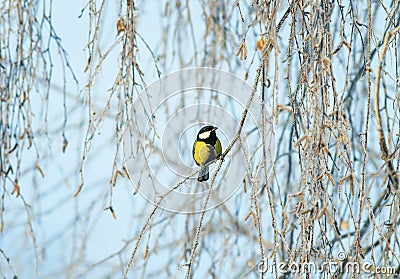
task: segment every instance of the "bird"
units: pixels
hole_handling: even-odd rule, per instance
[[[198,133],[196,139],[194,143],[192,152],[193,158],[197,165],[201,167],[198,177],[199,182],[207,181],[209,178],[209,166],[206,164],[220,157],[222,153],[222,147],[221,143],[216,134],[217,127],[209,125],[201,128]]]

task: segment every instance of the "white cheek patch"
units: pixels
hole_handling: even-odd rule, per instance
[[[210,135],[211,131],[206,131],[208,132],[204,132],[200,134],[199,133],[199,138],[202,139],[206,139],[210,137]]]

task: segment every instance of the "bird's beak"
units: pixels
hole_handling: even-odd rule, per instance
[[[215,127],[214,126],[213,131],[215,131],[219,128],[217,127]]]

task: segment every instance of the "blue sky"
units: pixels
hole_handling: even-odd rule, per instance
[[[94,136],[88,158],[83,167],[85,185],[77,198],[73,198],[80,180],[79,171],[83,144],[88,123],[87,92],[84,88],[88,81],[88,74],[84,72],[88,56],[86,46],[88,35],[88,10],[81,13],[84,3],[53,2],[52,22],[63,46],[68,53],[68,59],[78,81],[78,87],[69,72],[66,73],[68,120],[66,128],[68,143],[66,153],[62,152],[63,139],[61,129],[64,120],[63,101],[63,69],[54,42],[52,46],[54,69],[48,104],[48,134],[45,133],[46,106],[42,105],[46,94],[44,90],[31,93],[32,108],[37,119],[34,123],[36,143],[41,155],[38,161],[33,148],[25,152],[25,159],[22,165],[21,192],[29,207],[26,211],[21,200],[10,195],[6,197],[5,229],[0,238],[0,245],[10,258],[16,273],[22,278],[56,278],[63,277],[74,278],[78,276],[89,278],[120,278],[133,247],[132,242],[121,257],[115,257],[89,270],[87,268],[121,249],[127,241],[136,236],[153,206],[139,194],[133,195],[134,187],[126,178],[118,177],[116,185],[113,189],[113,205],[117,218],[113,218],[109,211],[103,211],[108,206],[110,190],[109,182],[112,175],[112,165],[116,147],[113,139],[117,109],[116,100],[112,99],[110,112]],[[187,216],[158,210],[154,218],[155,224],[149,241],[150,255],[146,263],[142,260],[149,234],[145,234],[135,266],[156,276],[162,272],[170,272],[180,278],[184,275],[184,244],[191,243],[186,237]],[[257,245],[249,245],[248,238],[235,234],[235,229],[224,227],[221,232],[207,235],[203,244],[212,246],[218,252],[202,249],[203,258],[198,267],[198,275],[202,276],[212,265],[210,258],[220,259],[227,266],[238,263],[233,259],[241,257],[243,266],[236,269],[241,271],[250,269],[247,260],[257,258]],[[163,27],[167,20],[161,16],[165,8],[156,1],[144,1],[137,4],[139,16],[138,31],[157,56],[161,54],[162,47],[160,41],[163,35],[173,36],[174,28],[164,35]],[[97,115],[101,114],[118,70],[119,47],[117,47],[104,62],[92,91],[93,102]],[[118,3],[106,3],[100,40],[103,54],[111,46],[117,37]],[[146,83],[150,84],[158,78],[152,58],[145,45],[139,40],[139,58]],[[241,221],[245,219],[249,208],[249,196],[240,192],[231,199],[226,205],[233,217]],[[202,51],[202,34],[204,30],[200,5],[197,1],[192,4],[191,9],[198,52]],[[366,93],[364,80],[355,87],[354,98],[362,105],[353,117],[358,120],[358,113],[365,114]],[[205,223],[210,231],[217,224],[224,224],[226,215],[216,209],[205,216]],[[171,56],[166,58],[166,69],[163,75],[179,69],[178,54],[172,51],[176,46],[170,41],[168,47]],[[280,76],[278,82],[285,77],[287,69],[282,57],[286,55],[287,48],[283,48],[276,62],[271,55],[270,70],[278,63]],[[334,68],[339,95],[344,92],[343,65]],[[263,214],[266,247],[273,236],[269,214]],[[250,63],[254,50],[249,47],[249,58],[233,70],[242,78]],[[348,204],[337,194],[338,188],[331,188],[329,193],[342,210],[348,210]],[[187,56],[183,55],[184,60],[192,56],[193,44],[189,33],[182,44]],[[241,107],[227,101],[222,105],[241,116]],[[167,247],[171,243],[180,243],[175,249],[165,249],[158,253],[150,248],[158,245]],[[377,152],[376,137],[372,132],[369,138],[371,153]],[[389,209],[384,207],[377,218],[381,223],[385,222]],[[220,266],[217,273],[222,277],[231,275],[229,269]],[[38,266],[39,273],[35,273],[35,248],[37,243],[39,257]],[[12,276],[8,268],[3,261],[0,266],[6,277]],[[241,39],[238,34],[226,47],[236,46]],[[372,163],[367,166],[368,173],[373,173],[380,167]],[[185,135],[182,145],[190,149],[190,135]],[[190,150],[181,156],[186,163],[190,161]],[[286,98],[279,91],[277,99],[281,102],[289,102]],[[222,137],[224,147],[228,145],[230,133]],[[278,200],[287,194],[275,189]],[[394,73],[394,64],[386,65],[388,72]],[[195,228],[199,217],[195,216],[190,225]],[[299,71],[295,67],[289,70],[295,77]],[[278,121],[278,126],[283,125],[286,120],[282,116]],[[375,121],[372,116],[370,130],[375,130]],[[43,170],[44,178],[35,167],[36,163]],[[252,82],[255,74],[251,70],[248,82]],[[239,226],[251,226],[251,221],[243,222]],[[252,36],[248,36],[248,45],[253,46]],[[376,55],[371,65],[376,69],[377,61]],[[276,171],[286,172],[286,164]],[[283,209],[277,205],[278,219]],[[193,61],[187,65],[195,66],[202,63]],[[378,189],[372,192],[371,199],[375,199]],[[383,31],[380,26],[376,26],[377,35]],[[272,70],[268,75],[272,82],[274,76]],[[357,211],[358,203],[353,203],[353,211]],[[337,47],[340,36],[333,38]],[[227,66],[221,62],[220,68],[228,70]],[[31,219],[32,228],[27,225],[27,218]],[[31,228],[34,233],[36,244],[33,243]],[[225,260],[227,252],[232,254],[231,261],[229,257]],[[293,189],[298,186],[297,181],[293,181]],[[279,89],[286,89],[286,85],[279,85]],[[255,65],[260,53],[256,52]],[[130,274],[137,275],[134,267]],[[194,127],[189,133],[196,134]],[[343,48],[344,58],[348,52]],[[272,97],[266,101],[271,105]],[[282,37],[289,34],[282,31]],[[160,119],[159,124],[168,121]],[[167,176],[171,181],[176,177]],[[379,11],[377,17],[383,17]],[[190,189],[190,185],[181,191]],[[177,105],[180,100],[173,100]],[[359,176],[359,169],[354,170]],[[168,262],[173,257],[176,261]]]

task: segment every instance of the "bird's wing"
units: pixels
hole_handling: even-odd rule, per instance
[[[217,140],[214,147],[215,147],[215,151],[217,159],[222,153],[222,147],[221,143],[219,139],[217,139]]]

